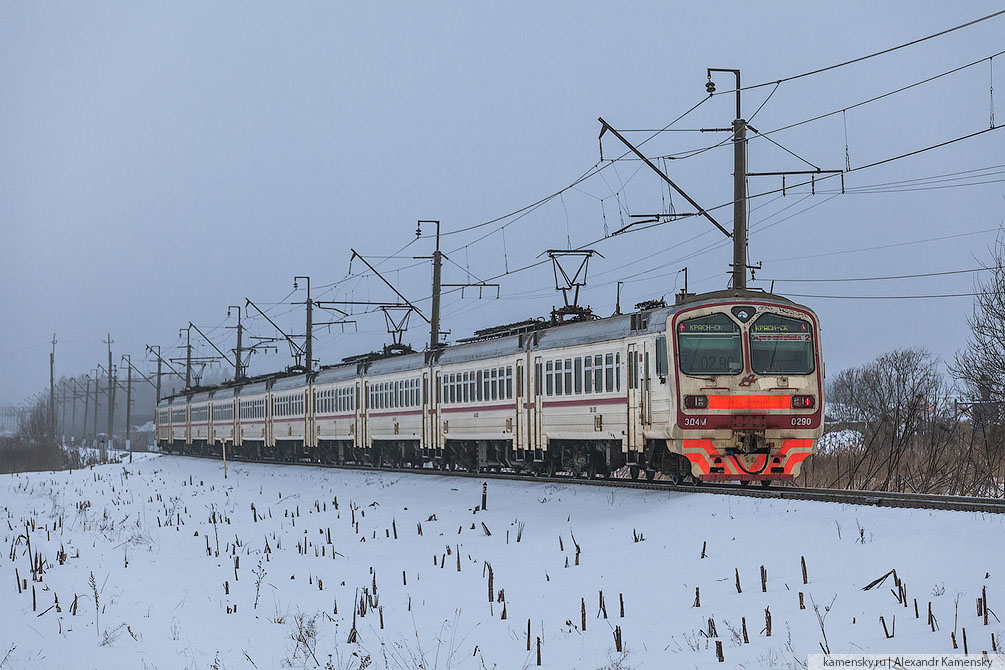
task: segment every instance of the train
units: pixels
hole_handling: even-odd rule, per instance
[[[680,294],[672,305],[656,302],[639,304],[632,313],[560,323],[537,319],[484,330],[454,344],[418,352],[393,350],[354,357],[313,371],[294,371],[188,390],[157,401],[156,441],[163,452],[256,460],[293,461],[394,468],[513,472],[531,476],[622,477],[669,480],[676,483],[732,482],[769,484],[794,480],[824,431],[824,370],[819,319],[812,310],[779,295],[756,290],[729,289],[700,294]]]

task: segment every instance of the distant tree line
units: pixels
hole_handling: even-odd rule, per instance
[[[800,485],[1000,497],[1005,489],[1005,287],[1005,242],[999,240],[991,251],[992,263],[987,280],[979,281],[972,315],[967,320],[972,332],[964,348],[957,353],[944,375],[937,360],[928,352],[917,348],[891,351],[862,366],[844,370],[828,383],[828,424],[832,430],[846,430],[854,439],[822,441],[827,446],[808,463],[799,479]]]

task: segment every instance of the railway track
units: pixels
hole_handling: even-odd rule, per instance
[[[336,465],[301,461],[285,463],[264,459],[259,460],[239,458],[227,460],[241,463],[248,462],[268,464],[405,474],[476,478],[483,480],[496,480],[622,488],[701,494],[714,494],[773,499],[805,500],[859,505],[1005,514],[1005,498],[985,498],[931,494],[834,489],[822,489],[780,486],[766,488],[745,487],[727,484],[679,485],[657,480],[645,481],[614,477],[607,479],[587,479],[570,476],[541,477],[502,472],[473,472],[424,468],[383,468],[361,465]],[[217,457],[190,454],[186,457],[220,461]]]

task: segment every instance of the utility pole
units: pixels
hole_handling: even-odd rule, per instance
[[[106,342],[108,349],[108,367],[107,371],[109,376],[107,397],[108,403],[108,434],[106,443],[109,447],[112,446],[112,441],[114,417],[114,382],[113,373],[112,352],[111,345],[113,342],[110,338],[110,334],[108,332]]]
[[[440,319],[441,280],[442,256],[440,249],[440,220],[418,220],[417,237],[421,235],[421,225],[425,223],[436,224],[435,250],[432,257],[433,265],[433,283],[430,328],[430,350],[434,352],[439,346]]]
[[[71,378],[72,388],[73,386],[72,401],[71,428],[71,441],[75,443],[76,429],[76,404],[78,397],[78,387],[76,378]]]
[[[161,388],[162,368],[162,364],[160,354],[160,348],[158,344],[157,349],[158,349],[157,356],[157,371],[156,394],[156,403],[161,399]]]
[[[82,443],[86,440],[87,430],[87,423],[89,410],[90,394],[90,386],[91,380],[89,375],[85,375],[86,382],[85,389],[85,403],[82,432],[81,433]]]
[[[313,370],[312,346],[313,336],[312,332],[313,328],[312,315],[313,302],[311,297],[310,284],[310,276],[295,276],[294,281],[294,289],[298,288],[297,279],[305,279],[307,283],[306,314],[305,347],[304,346],[305,356],[305,370],[309,372]]]
[[[132,367],[130,355],[122,355],[127,362],[127,383],[126,390],[127,394],[126,407],[126,443],[130,456],[130,464],[133,460],[133,454],[131,442],[131,399],[132,377]]]
[[[93,411],[93,423],[92,430],[93,428],[95,446],[96,446],[98,431],[98,415],[99,393],[99,371],[96,367],[94,371],[95,387],[95,395]]]
[[[191,327],[184,329],[186,332],[186,375],[185,373],[186,391],[191,387],[191,357],[192,351],[190,337]]]
[[[235,381],[238,381],[244,377],[242,361],[242,342],[243,328],[241,318],[241,307],[232,305],[228,307],[228,317],[231,317],[231,309],[236,309],[237,313],[237,327],[236,325],[237,336],[236,349],[234,350],[235,356]]]
[[[50,435],[53,445],[56,446],[56,429],[55,406],[54,368],[54,357],[55,347],[57,342],[55,332],[52,339],[52,349],[50,353]]]
[[[161,346],[146,345],[146,351],[154,354],[157,358],[157,381],[155,385],[157,392],[157,400],[159,401],[162,396],[162,363],[167,365],[171,373],[177,376],[181,379],[185,379],[171,364],[163,359],[161,355]]]
[[[61,438],[61,442],[65,443],[66,431],[65,419],[67,399],[68,384],[64,377],[61,381],[60,404],[60,427],[59,431]]]

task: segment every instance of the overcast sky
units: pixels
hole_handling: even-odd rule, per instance
[[[57,333],[57,375],[83,373],[108,360],[102,339],[111,332],[116,362],[123,352],[142,362],[146,343],[180,356],[178,330],[192,321],[227,349],[234,345],[226,308],[252,298],[288,332],[303,333],[303,311],[304,288],[292,293],[294,275],[311,275],[315,299],[390,300],[394,296],[374,277],[348,275],[351,246],[375,263],[428,315],[430,273],[431,238],[414,239],[417,219],[440,219],[445,233],[507,215],[565,187],[600,161],[598,115],[624,129],[661,129],[705,97],[706,67],[741,68],[744,84],[766,83],[884,49],[999,10],[1000,2],[913,2],[853,3],[471,3],[4,3],[0,8],[0,320],[0,403],[17,402],[48,385],[48,340]],[[757,279],[796,280],[900,275],[973,269],[983,264],[1005,216],[1005,132],[998,131],[846,176],[843,196],[837,179],[751,200],[750,260],[764,262]],[[443,325],[452,340],[487,326],[546,314],[559,299],[547,264],[517,273],[546,249],[590,244],[606,257],[593,260],[583,301],[605,316],[613,312],[617,280],[624,280],[623,307],[680,289],[686,265],[692,292],[725,288],[732,247],[705,219],[692,218],[605,240],[633,214],[669,211],[667,191],[641,163],[626,159],[524,215],[443,238],[446,283],[501,276],[501,300],[445,295]],[[827,113],[983,58],[985,62],[885,99],[770,136],[817,168],[837,169],[858,167],[990,127],[990,55],[1005,48],[1005,16],[888,55],[779,85],[743,93],[743,114],[762,132]],[[945,361],[964,344],[972,298],[874,300],[797,297],[820,314],[828,371],[858,364],[897,347],[925,347]],[[889,281],[775,284],[776,293],[844,296],[970,293],[980,273]],[[673,179],[706,208],[732,200],[732,148],[728,144],[684,160],[665,161]],[[388,340],[381,314],[359,314],[348,331],[319,329],[315,351],[323,364],[382,346]],[[649,156],[667,156],[718,143],[724,134],[667,132],[644,144]],[[672,128],[727,127],[734,116],[733,96],[715,95]],[[810,166],[762,138],[749,143],[749,171],[806,169]],[[293,362],[284,349],[252,358],[252,373],[278,369]],[[1004,55],[993,62],[1000,124],[1005,118]],[[427,324],[414,315],[406,340],[420,349],[428,340]],[[982,168],[965,179],[867,187]],[[779,188],[780,178],[750,178],[751,194]],[[250,334],[274,335],[264,319],[247,319]],[[607,134],[602,155],[617,158],[624,149]],[[718,91],[732,89],[732,76],[718,74]],[[680,213],[691,209],[676,193],[671,204]],[[730,228],[730,206],[713,215]]]

